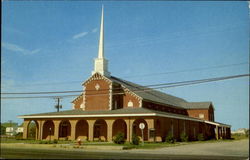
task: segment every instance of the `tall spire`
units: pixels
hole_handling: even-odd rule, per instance
[[[98,72],[99,73],[103,75],[108,77],[110,76],[110,72],[108,72],[108,60],[105,59],[104,54],[104,7],[102,4],[101,24],[100,25],[100,35],[98,51],[98,58],[95,58],[94,65],[94,71],[92,71],[92,75]]]
[[[102,4],[102,11],[101,18],[100,33],[99,45],[98,54],[98,58],[104,58],[104,8]]]

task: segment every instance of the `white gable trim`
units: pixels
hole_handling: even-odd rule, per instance
[[[109,83],[112,83],[112,81],[106,77],[97,72],[98,73],[96,73],[89,77],[86,81],[81,84],[83,85],[87,85],[90,81],[95,80],[104,80]],[[98,75],[100,77],[95,77]]]

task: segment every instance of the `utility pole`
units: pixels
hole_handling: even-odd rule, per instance
[[[57,105],[55,105],[55,107],[57,110],[58,113],[59,111],[59,109],[62,108],[62,105],[60,105],[60,99],[62,98],[59,97],[54,98],[57,100]]]

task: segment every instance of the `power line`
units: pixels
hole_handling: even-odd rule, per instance
[[[208,67],[196,68],[181,70],[173,71],[169,72],[153,73],[139,75],[125,76],[120,76],[123,78],[131,78],[142,77],[146,77],[160,75],[180,73],[187,72],[197,71],[213,69],[222,68],[237,66],[241,65],[250,64],[247,62],[243,62],[241,63],[230,64],[224,65],[220,65]],[[18,87],[35,86],[52,85],[71,84],[74,83],[79,83],[83,81],[66,81],[64,82],[60,82],[44,83],[33,84],[23,85],[13,85],[14,87]]]
[[[197,68],[182,70],[177,71],[165,72],[158,73],[146,74],[134,76],[128,76],[122,78],[126,78],[141,77],[152,76],[157,75],[170,74],[179,73],[193,71],[198,71],[212,69],[218,68],[222,68],[234,66],[249,64],[248,62],[241,62],[243,63],[231,64],[225,65],[221,65],[209,67]]]
[[[233,79],[243,77],[249,77],[250,75],[250,74],[241,74],[243,75],[238,75],[223,77],[212,78],[206,79],[197,80],[187,81],[178,82],[168,83],[159,84],[151,85],[147,85],[150,86],[156,86],[152,88],[144,88],[147,86],[138,86],[137,89],[131,90],[132,92],[136,92],[136,93],[140,92],[144,92],[151,91],[154,89],[160,89],[167,88],[178,87],[182,86],[198,84],[212,82],[216,81],[220,81],[229,79]],[[29,98],[45,98],[62,97],[67,97],[80,96],[78,95],[63,95],[59,96],[40,96],[22,97],[1,97],[1,99],[12,99]],[[93,94],[87,94],[87,96],[93,96],[108,95],[108,93],[102,93],[96,94],[97,93]],[[117,95],[124,94],[123,92],[117,92],[112,95]],[[63,93],[66,93],[68,91],[63,91]],[[87,90],[85,91],[89,91],[91,90]],[[74,92],[72,91],[71,91],[69,92]],[[39,93],[37,92],[36,92],[34,93]],[[55,93],[54,91],[53,93]]]

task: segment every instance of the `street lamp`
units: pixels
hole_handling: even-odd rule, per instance
[[[49,141],[51,141],[51,126],[49,129],[50,137]]]

